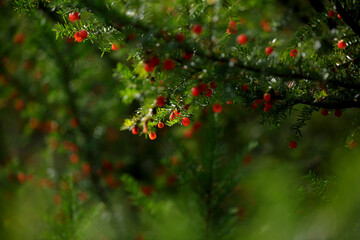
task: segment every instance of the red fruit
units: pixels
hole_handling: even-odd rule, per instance
[[[158,124],[158,128],[160,128],[160,129],[164,127],[164,123],[160,122]]]
[[[266,92],[263,96],[263,99],[267,102],[269,102],[271,99],[271,94],[267,93]]]
[[[88,162],[84,162],[82,165],[82,172],[86,175],[90,174],[91,170],[91,166]]]
[[[16,99],[16,101],[14,103],[14,108],[18,111],[20,111],[24,108],[25,104],[23,100],[21,99]]]
[[[229,24],[229,25],[227,29],[227,33],[230,34],[236,34],[237,32],[236,26],[236,22],[235,21],[231,21]]]
[[[342,19],[339,13],[338,15],[337,15],[339,19]]]
[[[76,128],[78,125],[78,120],[76,118],[72,118],[70,121],[70,123],[71,127]]]
[[[323,109],[322,108],[321,113],[323,116],[328,116],[329,114],[329,110],[327,109]]]
[[[248,42],[248,38],[247,35],[243,34],[241,34],[237,36],[237,40],[238,44],[243,45],[244,45]]]
[[[200,91],[203,92],[207,90],[207,87],[205,83],[200,83],[199,86]]]
[[[26,175],[24,173],[20,172],[18,172],[17,177],[19,183],[23,183],[26,179]]]
[[[296,57],[296,56],[298,52],[296,49],[292,49],[290,52],[290,56],[292,57]]]
[[[196,131],[202,126],[202,123],[200,122],[195,122],[194,127],[193,125],[193,130]]]
[[[289,146],[292,150],[293,149],[297,148],[297,142],[295,141],[290,141]]]
[[[182,33],[178,33],[175,38],[176,38],[176,39],[178,42],[182,42],[184,39],[184,35]]]
[[[74,21],[79,20],[79,13],[77,12],[73,12],[69,13],[69,19],[70,21]]]
[[[328,13],[328,17],[333,18],[331,17],[335,17],[335,12],[333,10],[329,10]]]
[[[83,31],[76,32],[74,35],[75,40],[79,42],[80,42],[85,39],[87,38],[88,34],[86,30],[81,30]]]
[[[347,45],[343,40],[340,40],[338,43],[338,47],[341,49],[345,48]]]
[[[159,107],[163,107],[165,104],[165,96],[159,96],[157,99],[157,104]]]
[[[13,42],[17,44],[19,44],[23,43],[25,39],[25,35],[21,33],[16,33],[13,39]]]
[[[242,85],[242,90],[245,92],[249,91],[248,90],[248,86],[245,84]]]
[[[80,32],[80,36],[82,39],[86,39],[88,35],[87,31],[85,30],[81,30]]]
[[[198,35],[202,33],[203,31],[203,29],[201,25],[199,24],[195,24],[192,29],[193,32]]]
[[[232,101],[226,101],[226,104],[232,104],[234,102]]]
[[[212,89],[216,89],[217,88],[216,83],[217,82],[212,81],[214,82],[210,82],[210,88]]]
[[[269,103],[267,102],[265,103],[264,112],[268,112],[271,108],[273,106]]]
[[[160,61],[157,55],[154,55],[149,61],[149,63],[150,65],[155,67],[156,66],[160,64]]]
[[[152,132],[149,133],[149,137],[151,140],[155,140],[157,136],[156,137],[156,133]]]
[[[271,55],[273,52],[273,48],[272,47],[268,47],[265,49],[265,53],[268,55]]]
[[[228,26],[230,28],[236,28],[236,22],[235,21],[231,21]]]
[[[135,125],[132,129],[132,134],[136,135],[137,134],[139,133],[139,128],[136,126]]]
[[[357,147],[358,143],[353,140],[351,140],[349,144],[350,148],[352,149]]]
[[[336,109],[334,113],[336,117],[341,117],[342,116],[342,112],[341,109]]]
[[[163,66],[165,70],[170,70],[174,69],[175,65],[173,61],[174,60],[168,59],[167,58],[164,62]]]
[[[193,87],[191,90],[192,95],[195,97],[199,96],[201,93],[201,91],[199,87]]]
[[[150,196],[152,193],[154,189],[152,188],[154,187],[148,186],[142,186],[141,188],[141,192],[146,196]]]
[[[190,121],[188,117],[184,117],[182,120],[183,127],[184,126],[188,126],[190,123]]]
[[[205,96],[210,97],[212,96],[213,92],[211,89],[208,89],[204,92],[206,92]]]
[[[113,43],[112,46],[112,50],[116,51],[119,50],[120,47],[119,44]]]
[[[155,66],[153,66],[148,63],[147,62],[144,66],[145,71],[148,72],[152,72],[154,70]]]
[[[191,60],[193,56],[193,53],[185,52],[183,54],[183,58],[186,60]]]
[[[79,161],[79,156],[76,154],[71,154],[70,157],[70,162],[73,164],[77,164]]]
[[[213,111],[216,113],[220,113],[222,110],[222,106],[219,104],[214,104],[213,107]]]

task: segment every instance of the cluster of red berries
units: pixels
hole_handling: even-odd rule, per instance
[[[235,21],[231,21],[229,24],[228,28],[227,29],[227,33],[230,34],[236,34],[237,32],[236,23]]]
[[[272,107],[272,106],[275,101],[274,99],[271,99],[271,94],[269,93],[264,93],[263,98],[264,99],[260,99],[254,100],[256,101],[252,104],[252,108],[255,109],[257,109],[258,105],[262,103],[263,101],[265,102],[264,107],[264,112],[268,112]]]
[[[157,55],[154,55],[153,57],[146,61],[144,67],[145,71],[150,72],[152,72],[156,66],[157,66],[161,63],[160,60]],[[163,68],[166,70],[171,70],[175,68],[175,64],[173,60],[168,58],[169,59],[164,60],[163,64]]]
[[[211,89],[216,89],[216,84],[215,82],[211,82],[209,85],[210,87],[209,89],[205,83],[200,83],[198,86],[194,87],[191,90],[191,94],[195,97],[197,97],[200,96],[203,92],[207,97],[211,97],[213,93],[213,90]]]
[[[75,41],[76,40],[78,42],[80,42],[88,37],[88,34],[86,30],[82,30],[77,32],[74,34]]]
[[[334,115],[337,117],[341,117],[342,115],[342,111],[341,109],[337,109],[334,111]],[[323,116],[328,116],[329,114],[329,110],[327,109],[323,109],[322,108],[321,113]]]

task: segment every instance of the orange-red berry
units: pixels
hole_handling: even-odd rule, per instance
[[[335,17],[335,12],[333,10],[329,10],[328,13],[328,17],[332,18]]]
[[[263,96],[263,99],[267,102],[269,102],[271,99],[271,94],[267,93],[266,92]]]
[[[73,12],[69,13],[69,19],[70,21],[74,21],[79,20],[79,13],[77,12]]]
[[[292,49],[290,52],[290,56],[292,57],[296,57],[298,52],[296,49]]]
[[[149,137],[151,140],[155,140],[157,136],[156,133],[152,132],[149,133]]]
[[[290,141],[289,146],[292,150],[293,149],[297,148],[297,142],[295,141]]]
[[[198,35],[202,33],[203,31],[203,29],[201,25],[199,24],[195,24],[192,29],[193,32]]]
[[[237,40],[238,44],[243,45],[244,45],[248,42],[248,38],[246,34],[241,34],[237,36]]]
[[[185,126],[188,126],[190,123],[190,119],[188,117],[184,117],[182,120],[182,124]]]
[[[213,107],[213,111],[216,113],[220,113],[222,110],[222,106],[221,105],[217,103],[218,104],[214,104]]]
[[[164,123],[160,122],[158,124],[158,128],[160,128],[160,129],[164,127]]]
[[[349,144],[349,147],[352,149],[357,147],[358,143],[353,140],[351,140]]]
[[[274,51],[272,47],[268,47],[265,49],[265,53],[268,55],[271,55],[273,52]]]
[[[137,134],[139,133],[139,128],[136,126],[135,125],[132,129],[132,134],[136,135]]]
[[[201,91],[199,87],[193,87],[191,90],[191,94],[195,97],[199,96],[201,93]]]
[[[342,49],[346,47],[348,45],[342,40],[341,39],[338,43],[338,48]]]
[[[120,49],[120,45],[119,44],[113,43],[112,46],[112,50],[116,51]]]

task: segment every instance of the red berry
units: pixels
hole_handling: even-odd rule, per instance
[[[120,47],[119,44],[113,43],[112,46],[112,50],[116,51],[119,50]]]
[[[292,49],[290,52],[290,56],[292,57],[296,57],[296,56],[298,52],[296,49]]]
[[[192,95],[195,97],[199,96],[201,93],[201,91],[199,87],[193,87],[191,90]]]
[[[358,143],[353,140],[351,140],[349,144],[350,148],[352,149],[357,147]]]
[[[338,15],[337,15],[339,19],[342,19],[339,13]]]
[[[199,24],[195,24],[192,29],[193,32],[198,35],[202,33],[203,31],[203,29],[201,25]]]
[[[248,90],[248,86],[245,84],[242,85],[242,90],[245,92],[249,91]]]
[[[271,99],[271,94],[267,93],[266,92],[263,96],[263,99],[267,102],[269,102]]]
[[[328,17],[333,18],[331,17],[335,17],[335,12],[333,10],[329,10],[328,13]]]
[[[80,32],[80,36],[82,39],[86,39],[88,35],[87,31],[85,30],[81,30]]]
[[[156,137],[156,133],[152,132],[150,132],[149,135],[150,140],[155,140],[157,136]]]
[[[175,37],[178,42],[182,42],[184,39],[184,35],[181,33],[176,34],[176,37]]]
[[[341,39],[338,43],[338,48],[342,49],[346,47],[348,45],[342,40]]]
[[[71,154],[70,157],[70,162],[73,164],[77,164],[79,161],[79,156],[76,154]]]
[[[78,120],[76,118],[72,118],[70,121],[70,123],[71,127],[76,128],[78,125]]]
[[[182,124],[185,126],[188,126],[190,123],[190,121],[188,117],[184,117],[182,120]]]
[[[146,196],[150,196],[152,193],[154,189],[152,188],[154,187],[148,186],[142,186],[141,188],[141,192]]]
[[[220,113],[222,110],[222,106],[221,105],[217,103],[218,104],[214,104],[213,107],[213,111],[216,113]]]
[[[227,27],[232,28],[236,28],[236,22],[234,21],[230,21],[229,26]]]
[[[149,64],[155,67],[156,66],[160,64],[160,61],[157,55],[155,55],[149,60]]]
[[[200,91],[202,92],[206,91],[207,87],[205,83],[200,83],[199,86]]]
[[[329,110],[327,109],[323,109],[322,108],[321,113],[323,116],[328,116],[329,114]]]
[[[158,124],[158,128],[160,128],[160,129],[164,127],[164,123],[160,122]]]
[[[191,60],[193,56],[193,53],[185,52],[183,54],[183,58],[186,60]]]
[[[207,89],[206,92],[205,96],[210,97],[212,96],[213,92],[211,89]]]
[[[336,109],[334,113],[336,117],[341,117],[342,116],[342,112],[341,109]]]
[[[17,178],[19,183],[23,183],[26,179],[26,175],[24,173],[20,172],[17,174]]]
[[[135,125],[132,129],[132,134],[136,135],[137,134],[139,133],[139,128],[136,126]]]
[[[76,32],[74,35],[75,40],[79,42],[81,42],[83,40],[80,36],[80,32]]]
[[[226,101],[226,104],[232,104],[234,102],[232,101]]]
[[[217,88],[216,83],[217,82],[212,81],[214,82],[210,82],[210,88],[212,89],[216,89]]]
[[[168,59],[167,58],[164,62],[163,66],[165,70],[170,70],[174,69],[175,65],[173,61],[174,60]]]
[[[252,106],[253,109],[257,109],[258,105],[257,103],[253,103]]]
[[[25,35],[21,33],[16,33],[13,39],[13,42],[17,44],[21,44],[23,43],[25,39]]]
[[[290,141],[289,146],[292,150],[293,149],[297,148],[297,142],[295,141]]]
[[[265,49],[265,53],[268,55],[271,55],[273,52],[273,48],[272,47],[268,47]]]
[[[248,42],[248,38],[247,35],[243,34],[241,34],[237,36],[237,40],[238,44],[243,45],[244,45]]]
[[[91,170],[91,166],[88,162],[84,162],[82,165],[82,172],[86,175],[90,174]]]
[[[272,106],[273,105],[267,102],[265,103],[264,112],[268,112],[271,108]]]
[[[165,96],[159,96],[157,99],[157,104],[159,107],[163,107],[165,104]]]
[[[79,20],[79,13],[77,12],[73,12],[69,13],[69,19],[70,21],[74,21]]]
[[[146,72],[152,72],[154,69],[156,67],[148,63],[145,63],[144,68]]]

